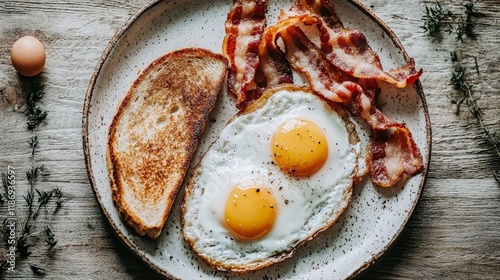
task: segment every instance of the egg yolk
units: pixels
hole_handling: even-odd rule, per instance
[[[252,186],[244,189],[237,185],[232,191],[227,199],[225,207],[225,225],[234,236],[240,239],[247,240],[252,240],[260,238],[270,231],[274,223],[276,217],[277,207],[276,201],[273,195],[268,189],[256,186]]]
[[[272,139],[272,151],[275,163],[285,172],[293,176],[308,176],[313,174],[321,168],[327,159],[328,153],[328,148],[326,139],[324,134],[318,126],[308,120],[298,119],[291,119],[281,125],[275,133]]]

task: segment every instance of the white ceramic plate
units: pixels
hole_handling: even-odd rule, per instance
[[[369,267],[384,254],[399,235],[410,216],[420,196],[425,180],[429,158],[431,134],[427,108],[420,82],[401,90],[385,86],[379,99],[382,111],[391,118],[408,125],[424,158],[425,170],[405,183],[393,188],[375,188],[367,178],[354,187],[353,202],[336,224],[300,248],[293,257],[283,262],[252,273],[241,275],[218,272],[208,266],[190,250],[189,246],[183,241],[181,233],[180,202],[184,193],[180,191],[161,236],[155,241],[137,236],[119,217],[111,199],[110,186],[105,161],[106,148],[105,144],[109,125],[119,101],[138,72],[159,56],[178,48],[197,46],[207,48],[220,53],[224,32],[224,22],[233,1],[212,0],[208,1],[187,0],[153,2],[142,9],[114,36],[99,62],[89,85],[84,106],[83,125],[84,149],[90,181],[98,201],[111,226],[126,245],[155,270],[168,277],[184,279],[238,278],[329,279],[348,278],[357,275]],[[379,19],[357,1],[339,0],[334,3],[338,15],[345,25],[363,31],[373,49],[378,52],[385,68],[394,68],[405,63],[408,56],[392,31]],[[203,135],[192,165],[196,164],[223,127],[236,111],[234,102],[224,89]],[[293,0],[270,1],[267,12],[268,25],[273,24],[280,9],[289,9]],[[360,136],[366,143],[368,132],[359,130]]]

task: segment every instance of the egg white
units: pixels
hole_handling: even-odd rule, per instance
[[[232,120],[223,130],[219,137],[206,153],[197,167],[187,187],[183,215],[183,232],[185,238],[202,258],[220,269],[243,271],[248,267],[259,267],[272,263],[277,256],[291,252],[295,247],[332,223],[346,208],[350,200],[359,152],[359,143],[350,143],[348,130],[344,119],[326,103],[315,95],[298,90],[282,89],[270,96],[262,107],[250,113],[241,115]],[[282,171],[273,162],[271,142],[274,132],[288,119],[307,119],[321,128],[328,142],[328,158],[320,170],[309,177],[292,177]],[[226,201],[232,189],[238,185],[243,186],[256,185],[269,189],[275,197],[277,204],[277,215],[273,228],[262,238],[252,241],[243,241],[235,239],[224,225],[224,214]]]

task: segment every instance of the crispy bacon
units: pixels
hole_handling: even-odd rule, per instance
[[[279,33],[283,40],[286,49],[285,54],[290,64],[294,70],[307,76],[309,82],[312,89],[329,100],[339,103],[343,103],[349,101],[354,92],[359,92],[363,90],[359,85],[351,81],[351,78],[335,69],[326,59],[320,49],[315,46],[298,27],[292,25]]]
[[[265,15],[265,11],[266,5],[265,0],[236,0],[228,15],[225,25],[226,34],[223,44],[223,52],[228,59],[230,63],[228,74],[228,83],[229,91],[237,97],[237,107],[241,109],[247,100],[251,99],[257,86],[255,80],[256,70],[259,66],[258,47],[266,24]]]
[[[369,46],[363,33],[358,30],[345,28],[336,15],[333,6],[326,0],[297,0],[291,8],[289,13],[281,13],[281,18],[288,16],[307,14],[318,17],[317,26],[320,34],[321,48],[325,54],[328,61],[338,69],[357,78],[368,79],[375,79],[385,81],[398,87],[403,88],[417,80],[422,73],[422,70],[416,72],[414,59],[411,59],[407,64],[395,69],[384,71],[378,55]]]
[[[339,28],[343,27],[342,22],[338,18],[335,12],[334,8],[328,0],[296,0],[294,4],[288,13],[284,13],[280,14],[280,18],[289,16],[307,14],[311,14],[316,15],[323,19],[327,25],[331,28]]]
[[[394,124],[383,130],[372,129],[371,139],[368,148],[368,162],[371,179],[373,183],[383,187],[388,187],[397,184],[405,174],[410,176],[419,173],[423,168],[421,155],[418,148],[413,140],[412,135],[408,128],[402,124]]]
[[[359,83],[364,90],[358,95],[354,96],[351,104],[355,110],[372,129],[371,134],[370,142],[367,148],[368,154],[367,162],[372,182],[383,187],[393,186],[399,182],[404,174],[411,176],[420,173],[423,168],[423,160],[419,149],[414,141],[411,133],[406,125],[394,122],[385,116],[375,105],[375,95],[379,90],[378,85],[375,80],[360,80]]]
[[[405,125],[394,122],[385,116],[375,105],[375,95],[379,90],[377,80],[359,80],[351,77],[335,69],[327,60],[325,56],[306,36],[298,27],[292,25],[280,30],[279,34],[282,38],[285,45],[287,59],[294,70],[306,76],[313,91],[329,100],[347,105],[355,112],[359,114],[372,130],[372,135],[368,148],[368,164],[372,181],[377,185],[385,187],[395,185],[402,178],[403,174],[412,175],[420,172],[423,167],[421,154],[412,137],[411,133]]]
[[[266,30],[260,43],[258,49],[260,64],[260,68],[265,78],[266,83],[263,87],[268,87],[280,84],[289,83],[293,83],[292,72],[289,64],[285,56],[285,55],[277,45],[277,41],[276,32],[273,31],[276,27]]]
[[[223,49],[231,64],[228,76],[230,91],[238,97],[237,107],[241,109],[258,94],[262,87],[292,82],[291,66],[295,71],[306,76],[313,91],[329,100],[346,105],[355,113],[360,115],[371,128],[372,134],[368,148],[368,164],[372,181],[379,186],[391,186],[397,184],[405,174],[411,176],[420,172],[423,168],[422,157],[409,129],[404,124],[396,123],[385,116],[375,105],[375,98],[379,88],[377,80],[386,81],[398,87],[404,87],[416,81],[423,71],[416,72],[414,60],[399,68],[384,72],[378,56],[369,46],[365,37],[360,31],[346,28],[342,24],[328,0],[297,0],[289,12],[282,12],[276,25],[263,31],[265,23],[264,13],[265,1],[236,0],[226,22],[226,34]],[[313,44],[299,26],[315,24],[319,32],[320,47]],[[278,37],[281,37],[285,46],[285,54],[277,45]],[[263,83],[257,77],[259,73],[263,76]]]
[[[381,64],[379,56],[371,49],[367,43],[366,37],[358,30],[354,30],[343,28],[339,28],[335,30],[327,27],[324,21],[320,20],[317,24],[320,33],[321,47],[329,62],[342,71],[357,78],[382,80],[392,84],[400,88],[403,88],[417,80],[422,73],[422,70],[416,72],[414,59],[412,59],[406,64],[396,69],[392,69],[388,71],[384,71]]]

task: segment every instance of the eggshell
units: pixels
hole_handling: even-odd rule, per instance
[[[24,76],[31,77],[36,75],[40,73],[43,69],[45,65],[46,59],[46,54],[45,49],[41,42],[36,38],[32,36],[24,36],[17,40],[13,45],[11,51],[11,58],[12,64],[18,73]]]

